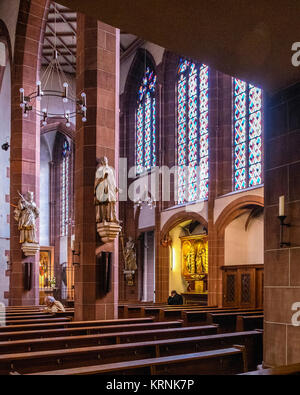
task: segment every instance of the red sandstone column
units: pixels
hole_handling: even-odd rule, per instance
[[[12,204],[17,204],[18,191],[24,194],[29,190],[34,192],[35,201],[39,207],[39,182],[40,160],[40,127],[37,117],[32,113],[26,120],[22,116],[22,111],[19,105],[19,90],[22,86],[27,94],[35,90],[40,66],[40,49],[43,42],[43,37],[48,0],[32,0],[30,1],[21,1],[17,25],[14,60],[12,80],[12,113],[11,136],[10,175],[10,200]],[[35,257],[24,257],[19,240],[19,233],[13,212],[14,208],[11,206],[10,219],[10,260],[12,267],[10,278],[9,305],[32,305],[38,303],[38,268],[39,254]],[[32,287],[31,291],[24,292],[23,281],[23,267],[25,262],[32,262],[33,266]]]
[[[80,266],[75,269],[75,320],[111,319],[117,318],[118,286],[118,242],[102,246],[96,232],[94,197],[94,180],[96,169],[96,159],[106,155],[110,163],[118,172],[119,142],[118,100],[119,90],[118,83],[119,69],[119,33],[115,28],[78,13],[77,36],[77,92],[79,98],[82,91],[86,91],[88,108],[86,124],[82,123],[80,116],[77,120],[75,163],[75,236],[76,244],[80,246]],[[96,252],[108,251],[113,253],[113,260],[114,266],[111,291],[103,299],[97,299],[96,264]]]

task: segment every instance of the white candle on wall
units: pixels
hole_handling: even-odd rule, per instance
[[[280,196],[279,201],[279,216],[285,216],[285,196]]]

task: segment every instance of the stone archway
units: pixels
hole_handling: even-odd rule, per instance
[[[21,0],[17,23],[15,44],[14,61],[12,69],[12,104],[10,178],[10,194],[12,203],[16,202],[18,191],[24,193],[30,190],[34,193],[37,204],[39,203],[40,127],[35,114],[30,114],[27,118],[23,118],[22,111],[19,104],[19,90],[22,86],[26,92],[35,91],[36,82],[39,76],[42,44],[49,4],[49,0]],[[11,242],[10,251],[11,273],[10,280],[9,305],[34,305],[38,300],[38,275],[37,268],[38,256],[34,257],[24,258],[19,241],[19,232],[13,214],[13,207],[11,207],[10,218],[10,238]],[[24,262],[31,262],[33,270],[32,283],[32,289],[28,291],[23,291],[23,266]]]
[[[187,212],[183,210],[172,215],[169,219],[164,225],[160,233],[160,242],[158,248],[158,261],[156,273],[156,302],[166,302],[169,295],[169,264],[170,260],[169,253],[169,248],[163,245],[163,241],[171,230],[178,225],[183,222],[191,220],[197,221],[207,228],[208,224],[204,217],[199,214],[195,212]]]
[[[223,293],[222,274],[221,267],[224,266],[225,260],[225,229],[235,218],[244,212],[246,206],[255,206],[264,207],[264,198],[256,195],[249,195],[247,196],[241,197],[228,204],[223,210],[216,221],[212,230],[210,228],[210,239],[211,243],[210,248],[210,257],[209,255],[210,263],[211,275],[209,278],[209,288],[210,292],[209,297],[209,304],[217,304],[220,308],[223,303]]]

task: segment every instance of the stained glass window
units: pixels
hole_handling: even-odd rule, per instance
[[[70,166],[70,158],[69,154],[70,150],[70,146],[67,140],[64,140],[62,148],[61,176],[61,236],[68,236],[69,212],[69,188]]]
[[[179,167],[178,182],[178,203],[192,202],[201,199],[207,199],[208,195],[209,171],[209,145],[208,122],[208,85],[209,69],[205,64],[199,65],[187,60],[181,59],[178,70],[177,89],[177,162]]]
[[[151,167],[156,166],[156,101],[155,96],[156,82],[157,78],[153,71],[148,67],[145,72],[143,79],[138,92],[138,100],[136,114],[136,160],[137,174],[140,174],[151,169]]]
[[[238,79],[233,79],[233,92],[234,124],[234,186],[235,190],[240,190],[262,184],[262,90],[252,85]]]

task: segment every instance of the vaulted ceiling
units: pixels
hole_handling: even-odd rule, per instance
[[[76,48],[77,12],[73,11],[66,7],[53,2],[51,2],[49,10],[44,39],[42,58],[42,64],[45,68],[52,60],[54,55],[54,49],[56,48],[59,58],[60,65],[65,72],[72,74],[76,73]],[[125,32],[121,32],[120,37],[120,53],[121,61],[132,54],[139,46],[143,45],[145,41],[132,34]]]
[[[80,11],[118,28],[122,31],[152,42],[177,53],[195,58],[223,72],[240,77],[261,86],[266,90],[274,91],[300,80],[300,68],[294,67],[291,62],[292,53],[291,49],[294,42],[300,41],[300,2],[296,0],[185,0],[137,0],[59,0],[60,3],[76,11]]]

